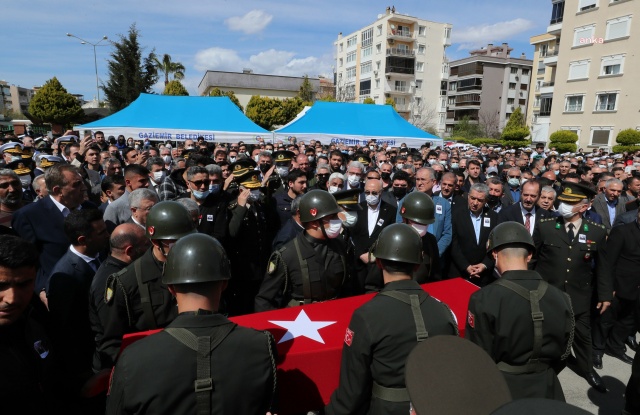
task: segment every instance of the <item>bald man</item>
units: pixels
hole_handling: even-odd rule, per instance
[[[105,313],[106,305],[104,300],[106,283],[110,275],[117,273],[145,253],[151,243],[145,234],[145,229],[134,223],[125,223],[116,227],[110,237],[111,252],[106,260],[102,262],[95,275],[90,288],[90,320],[96,341],[96,349],[94,353],[93,368],[95,372],[113,367],[115,357],[119,348],[119,344],[113,347],[103,341],[104,325],[107,320]]]

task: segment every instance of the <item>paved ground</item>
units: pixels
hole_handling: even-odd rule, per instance
[[[624,394],[625,388],[631,373],[631,365],[626,364],[615,358],[605,355],[603,358],[603,369],[597,371],[606,383],[609,392],[605,394],[600,393],[596,391],[581,377],[577,376],[574,372],[567,368],[562,371],[559,376],[567,402],[571,404],[582,408],[594,414],[603,415],[620,415],[624,405]],[[634,354],[630,349],[627,354],[633,358]]]

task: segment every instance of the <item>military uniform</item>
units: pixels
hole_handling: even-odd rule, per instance
[[[284,307],[288,305],[298,305],[318,301],[330,300],[339,297],[347,276],[346,263],[346,248],[340,238],[321,240],[313,237],[303,232],[287,243],[280,249],[272,254],[269,260],[269,267],[258,294],[255,300],[255,311],[262,311]]]
[[[200,414],[200,402],[196,395],[203,394],[210,406],[210,414],[264,414],[268,411],[272,411],[275,394],[275,377],[276,347],[270,333],[237,326],[221,315],[200,311],[182,313],[163,331],[140,340],[127,348],[119,359],[112,376],[106,414],[162,413],[173,414]],[[210,388],[203,386],[203,392],[195,393],[194,384],[202,379],[200,361],[195,351],[188,347],[170,333],[177,329],[184,329],[200,339],[211,338],[211,343],[207,342],[207,352],[212,349],[207,367],[211,381]]]
[[[275,203],[276,209],[279,219],[280,228],[285,225],[292,216],[291,205],[293,199],[289,196],[288,192],[276,192],[273,196]]]
[[[332,396],[326,410],[326,414],[352,414],[356,413],[379,414],[395,414],[404,415],[409,413],[409,398],[405,388],[405,363],[409,354],[419,341],[438,335],[458,335],[458,327],[454,316],[449,308],[423,291],[416,281],[408,280],[402,280],[387,283],[379,294],[354,312],[347,330],[343,347],[339,386]],[[387,294],[396,293],[407,296],[414,295],[418,296],[419,308],[425,330],[420,333],[411,306]]]
[[[465,333],[465,337],[480,346],[491,356],[503,373],[511,392],[512,399],[535,398],[544,398],[565,401],[564,395],[557,374],[564,366],[564,360],[569,355],[573,336],[574,319],[570,300],[567,294],[545,283],[547,289],[539,300],[539,310],[542,314],[540,324],[540,343],[536,346],[535,324],[532,318],[532,310],[529,291],[536,290],[541,294],[542,277],[535,271],[513,271],[504,272],[500,279],[476,292],[470,297]],[[503,285],[506,280],[524,289],[525,298]]]
[[[108,278],[103,299],[107,305],[106,318],[102,340],[97,345],[97,349],[114,361],[119,351],[123,334],[149,330],[167,326],[177,316],[178,312],[175,300],[161,280],[163,268],[163,262],[158,261],[154,256],[152,247],[141,257],[120,272],[112,275]],[[147,297],[147,288],[149,302],[142,302],[142,296]]]
[[[565,220],[561,217],[541,219],[535,229],[533,237],[537,251],[530,265],[536,271],[551,285],[569,294],[573,307],[576,321],[574,347],[578,367],[583,375],[592,371],[592,348],[590,318],[594,288],[599,302],[612,301],[613,289],[611,274],[604,252],[607,234],[604,227],[583,218],[574,238],[571,242],[565,228]],[[591,266],[595,260],[595,270]]]

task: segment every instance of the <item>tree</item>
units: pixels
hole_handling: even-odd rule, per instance
[[[272,129],[274,125],[281,125],[283,120],[282,115],[282,101],[266,97],[262,97],[258,95],[253,95],[246,107],[246,116],[258,125],[268,130]]]
[[[523,114],[522,113],[520,107],[517,107],[511,115],[507,123],[502,132],[501,138],[504,140],[513,141],[523,141],[530,133],[525,123]]]
[[[396,104],[393,98],[387,98],[385,101],[385,105],[389,105],[392,106],[397,112]]]
[[[188,96],[189,94],[185,87],[183,86],[179,80],[173,80],[166,84],[163,94],[163,95],[184,96]]]
[[[471,122],[469,116],[463,116],[454,127],[452,133],[452,137],[459,137],[468,140],[480,137],[481,133],[479,125]]]
[[[157,73],[163,73],[165,78],[165,87],[169,82],[169,75],[173,73],[173,80],[180,80],[184,79],[184,75],[185,69],[184,65],[179,62],[172,62],[170,54],[164,54],[161,62],[156,56],[153,56],[152,61],[155,69]]]
[[[629,152],[630,153],[640,150],[640,131],[631,128],[620,131],[616,137],[616,142],[619,144],[613,147],[613,151],[617,153]]]
[[[373,98],[369,97],[368,97],[364,99],[362,103],[365,104],[375,104],[375,100]]]
[[[288,123],[294,119],[306,106],[310,106],[313,104],[311,102],[305,101],[298,97],[288,98],[281,101],[281,112],[279,122],[280,125],[284,125]]]
[[[139,32],[132,23],[127,36],[119,35],[120,40],[112,43],[115,49],[111,54],[111,58],[108,62],[109,80],[101,86],[113,112],[123,109],[136,99],[142,93],[149,93],[157,80],[157,72],[153,64],[155,54],[152,50],[146,57],[142,58],[143,49],[139,43]]]
[[[209,96],[214,97],[221,97],[225,96],[229,97],[234,104],[239,108],[241,112],[245,112],[243,107],[240,103],[238,99],[235,95],[234,91],[223,91],[219,88],[217,87],[210,91]]]
[[[435,105],[427,105],[424,99],[423,99],[418,102],[414,100],[411,105],[409,113],[408,121],[413,125],[422,130],[434,135],[438,135],[437,125],[438,115]]]
[[[575,152],[577,149],[577,142],[579,137],[576,132],[568,130],[558,130],[550,135],[549,141],[550,141],[549,147],[555,147],[559,153],[568,152]]]
[[[481,110],[478,115],[479,119],[479,125],[481,132],[484,137],[491,138],[500,138],[500,133],[499,129],[500,125],[500,114],[498,110],[492,112],[485,110]]]
[[[297,96],[299,98],[303,101],[310,102],[314,102],[314,94],[313,87],[310,82],[306,74],[304,77]]]
[[[84,118],[84,113],[78,101],[75,97],[68,93],[55,76],[45,83],[43,87],[39,90],[30,102],[29,107],[29,115],[38,121],[60,126],[70,126],[75,123],[82,122]]]

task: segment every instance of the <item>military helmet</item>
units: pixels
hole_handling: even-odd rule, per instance
[[[169,251],[163,273],[162,281],[166,284],[187,284],[220,281],[231,279],[231,274],[229,264],[225,250],[217,239],[205,234],[195,233],[186,236],[177,241]]]
[[[402,204],[401,213],[402,218],[410,220],[419,224],[425,225],[432,224],[435,220],[435,206],[431,197],[424,193],[416,191],[408,194],[403,200]]]
[[[302,223],[311,222],[341,212],[341,210],[333,195],[324,190],[316,189],[317,190],[312,190],[302,196],[299,207],[300,219]]]
[[[527,245],[531,250],[535,250],[535,245],[532,237],[525,227],[525,226],[517,222],[506,222],[496,226],[490,233],[487,244],[487,251],[488,253],[504,245],[515,244]]]
[[[406,263],[419,264],[422,262],[422,240],[418,232],[408,225],[400,223],[396,223],[385,227],[381,232],[373,248],[372,252],[376,258]]]
[[[165,201],[155,204],[151,209],[147,217],[146,228],[146,235],[149,239],[158,240],[177,240],[184,236],[195,232],[193,220],[187,209],[180,203],[173,201]]]

